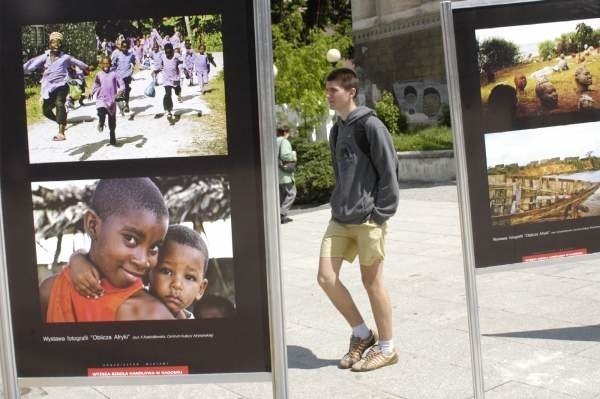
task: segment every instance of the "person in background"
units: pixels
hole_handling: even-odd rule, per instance
[[[294,171],[285,170],[284,165],[287,163],[294,163],[297,161],[296,157],[296,153],[292,148],[291,144],[288,139],[290,132],[289,127],[284,125],[277,129],[277,140],[279,185],[280,205],[280,221],[283,224],[293,221],[288,215],[290,209],[295,199],[297,193],[295,185]]]

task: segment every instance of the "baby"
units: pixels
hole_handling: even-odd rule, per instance
[[[157,265],[149,271],[149,293],[163,303],[176,319],[194,319],[193,314],[186,309],[202,297],[208,283],[205,277],[209,259],[206,244],[198,232],[181,225],[170,225],[159,252]],[[70,258],[71,276],[75,289],[82,295],[89,297],[100,297],[105,293],[98,280],[99,272],[83,253],[77,252]]]

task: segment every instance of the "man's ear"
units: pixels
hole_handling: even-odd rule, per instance
[[[83,221],[84,225],[84,229],[89,236],[92,241],[93,241],[97,238],[100,231],[102,221],[95,211],[90,209],[85,212]]]

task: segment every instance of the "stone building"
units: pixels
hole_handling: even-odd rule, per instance
[[[407,115],[409,123],[416,124],[436,123],[443,103],[448,103],[448,99],[439,9],[439,0],[352,0],[353,33],[355,48],[354,61],[363,86],[361,91],[368,106],[379,99],[383,90],[392,92],[398,104]]]

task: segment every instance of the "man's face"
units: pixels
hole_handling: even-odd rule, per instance
[[[341,82],[337,80],[332,81],[326,81],[326,94],[330,109],[337,111],[347,108],[352,102],[354,98],[355,90],[354,88],[347,90],[341,86]]]

